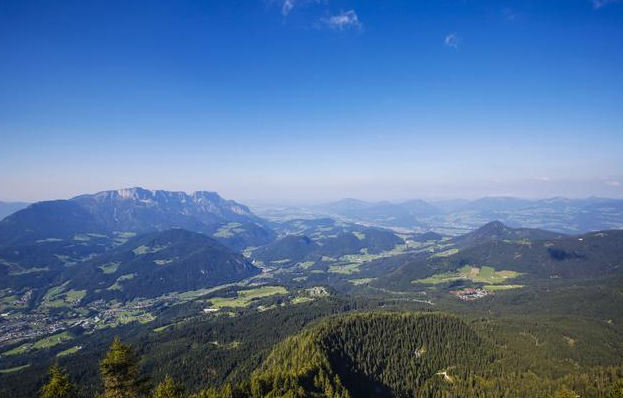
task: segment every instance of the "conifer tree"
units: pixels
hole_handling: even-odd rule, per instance
[[[573,391],[563,386],[563,387],[556,391],[552,397],[553,398],[579,398],[579,395]]]
[[[104,392],[101,398],[136,398],[140,396],[141,386],[141,382],[138,377],[138,358],[130,345],[125,344],[116,336],[108,352],[104,358],[100,363],[100,372],[104,387]]]
[[[50,379],[42,388],[39,395],[39,398],[77,398],[78,396],[75,386],[71,382],[67,374],[55,363],[49,370]]]
[[[606,397],[609,398],[623,398],[623,379],[618,381],[608,389]]]
[[[174,379],[168,375],[167,375],[163,381],[156,387],[154,391],[153,398],[183,398],[183,389],[181,385],[174,381]]]

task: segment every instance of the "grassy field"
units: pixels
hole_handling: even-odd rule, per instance
[[[175,293],[179,298],[183,300],[191,300],[208,294],[219,290],[237,285],[237,283],[231,283],[227,284],[223,284],[210,288],[188,291],[180,293]]]
[[[471,266],[467,265],[457,270],[457,272],[452,272],[437,274],[427,278],[412,281],[412,283],[430,284],[433,285],[456,281],[459,280],[469,280],[473,282],[494,285],[498,285],[504,283],[506,280],[515,278],[521,275],[520,273],[507,270],[497,271],[492,267],[481,267]]]
[[[86,290],[73,290],[65,291],[67,284],[66,282],[65,284],[57,286],[51,287],[46,293],[43,299],[43,307],[54,308],[66,307],[78,304],[82,298],[86,295]]]
[[[219,228],[213,235],[213,237],[226,239],[234,236],[238,233],[244,232],[246,230],[243,228],[239,228],[243,225],[235,222],[231,222]]]
[[[162,246],[149,247],[142,245],[133,250],[134,255],[142,255],[146,254],[155,253],[165,249],[166,247],[167,246],[161,247]]]
[[[125,324],[133,322],[146,323],[153,321],[156,318],[151,314],[142,310],[133,310],[129,311],[125,311],[121,312],[117,318],[117,324]]]
[[[52,287],[46,291],[46,293],[43,298],[43,302],[48,302],[53,301],[57,299],[62,295],[65,290],[68,283],[69,282],[65,282],[64,284],[57,286]]]
[[[71,355],[79,351],[82,347],[80,346],[75,346],[63,351],[62,351],[57,354],[57,357],[61,357]]]
[[[112,285],[107,288],[107,290],[121,290],[123,289],[121,284],[120,283],[120,282],[134,278],[137,275],[133,274],[124,274],[117,278],[116,282]]]
[[[32,345],[32,349],[43,349],[51,347],[69,340],[73,339],[73,335],[66,331],[65,332],[59,333],[39,340]]]
[[[19,297],[15,295],[9,295],[11,296],[7,296],[0,299],[0,310],[4,311],[6,309],[12,309],[23,308],[27,306],[26,303],[19,302]]]
[[[131,310],[129,311],[123,311],[119,312],[113,320],[109,322],[97,324],[96,329],[101,329],[112,328],[133,322],[137,322],[143,324],[151,322],[156,319],[152,314],[146,311],[142,310]]]
[[[47,271],[50,269],[47,267],[35,267],[31,268],[24,268],[16,270],[10,270],[9,275],[13,276],[22,275],[26,275],[28,274],[42,272]]]
[[[357,231],[353,232],[353,235],[357,237],[360,240],[364,240],[365,238],[365,234],[360,232],[355,232]]]
[[[66,302],[71,303],[78,303],[86,294],[86,290],[74,290],[72,289],[65,294],[64,298]]]
[[[453,248],[437,253],[436,253],[430,256],[429,258],[446,257],[453,255],[458,253],[459,250],[455,248]]]
[[[30,366],[30,364],[25,364],[27,365],[24,365],[7,369],[0,369],[0,374],[6,374],[18,371],[26,368]]]
[[[391,257],[404,253],[407,249],[407,245],[403,244],[397,244],[393,249],[376,254],[369,254],[365,248],[362,253],[358,254],[350,254],[344,255],[339,258],[340,261],[362,263],[371,261],[382,258]]]
[[[361,285],[367,284],[371,282],[377,278],[361,278],[359,279],[353,279],[349,280],[349,282],[356,286]]]
[[[316,263],[313,261],[304,261],[306,262],[301,262],[297,264],[297,266],[303,269],[307,269],[314,265]]]
[[[250,305],[252,301],[261,298],[276,295],[288,294],[288,292],[283,286],[263,286],[257,288],[245,290],[238,290],[236,297],[222,297],[210,298],[209,300],[214,308],[235,307],[246,307]]]
[[[28,351],[29,349],[29,344],[23,344],[3,353],[0,356],[6,356],[19,355]]]
[[[19,355],[29,351],[41,349],[49,348],[62,343],[69,340],[73,339],[73,335],[69,332],[65,331],[39,340],[34,343],[26,343],[12,349],[3,353],[2,356],[6,356]]]
[[[291,304],[298,304],[307,302],[315,300],[312,297],[298,296],[291,300]]]
[[[506,290],[523,288],[523,285],[485,285],[484,288],[485,290],[494,291]]]
[[[113,262],[101,266],[99,267],[103,272],[105,274],[111,274],[116,272],[118,268],[121,263],[119,262]]]
[[[360,270],[359,268],[360,264],[358,263],[350,263],[352,264],[338,265],[331,265],[329,268],[329,272],[339,274],[348,275],[359,272]]]
[[[172,324],[165,325],[157,328],[154,328],[152,332],[159,333],[175,325],[174,323]]]

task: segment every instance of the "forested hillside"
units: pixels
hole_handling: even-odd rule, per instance
[[[243,398],[286,397],[291,398],[410,397],[457,398],[496,397],[556,398],[587,397],[620,398],[623,394],[623,367],[596,367],[555,376],[540,375],[529,370],[524,372],[513,359],[512,351],[478,334],[475,330],[457,317],[436,313],[398,313],[376,312],[337,316],[328,318],[279,344],[249,379],[233,385],[227,384],[220,388],[209,388],[192,395],[191,398]],[[101,389],[104,397],[132,398],[136,397],[183,398],[185,386],[166,374],[154,388],[150,380],[140,376],[139,357],[132,347],[115,338],[109,350],[99,363]],[[49,381],[41,389],[40,398],[77,398],[83,389],[71,382],[71,377],[55,365],[51,368]]]

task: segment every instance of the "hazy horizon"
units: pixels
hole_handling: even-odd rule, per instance
[[[163,191],[180,192],[191,194],[197,191],[201,191],[216,192],[225,199],[229,200],[233,200],[252,207],[257,206],[268,206],[272,205],[279,206],[308,206],[351,199],[369,202],[382,202],[399,203],[411,200],[423,200],[432,203],[448,201],[460,200],[471,201],[486,198],[512,198],[537,201],[557,198],[574,199],[588,199],[592,198],[611,199],[621,199],[621,197],[592,195],[586,196],[566,196],[562,195],[542,196],[526,196],[507,194],[506,193],[477,196],[441,196],[429,195],[394,197],[372,196],[337,196],[296,198],[294,197],[269,197],[259,198],[231,197],[213,189],[194,189],[190,190],[178,189],[153,188],[141,186],[124,187],[81,192],[64,196],[41,198],[30,200],[19,199],[17,200],[10,200],[0,197],[0,202],[11,203],[33,203],[41,201],[58,200],[70,199],[83,194],[89,195],[101,192],[136,188],[140,188],[152,191],[163,190]]]

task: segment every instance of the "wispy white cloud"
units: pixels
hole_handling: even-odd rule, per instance
[[[623,1],[623,0],[592,0],[593,7],[596,9],[599,9],[610,4],[618,3],[622,3]]]
[[[362,23],[359,20],[358,16],[355,11],[351,9],[347,11],[342,11],[341,13],[324,18],[321,21],[324,25],[332,29],[339,30],[354,29],[361,30],[363,27]]]
[[[446,36],[444,40],[444,45],[448,47],[453,48],[457,51],[462,42],[462,39],[455,33],[451,33],[447,35]]]
[[[615,187],[621,187],[621,183],[618,181],[609,181],[606,183],[610,186]]]
[[[282,14],[285,16],[286,16],[291,12],[295,5],[294,0],[285,0],[282,5],[281,10]]]
[[[326,0],[265,0],[268,5],[276,7],[280,9],[282,16],[286,17],[296,8],[298,9],[313,5],[324,4],[328,1]]]

